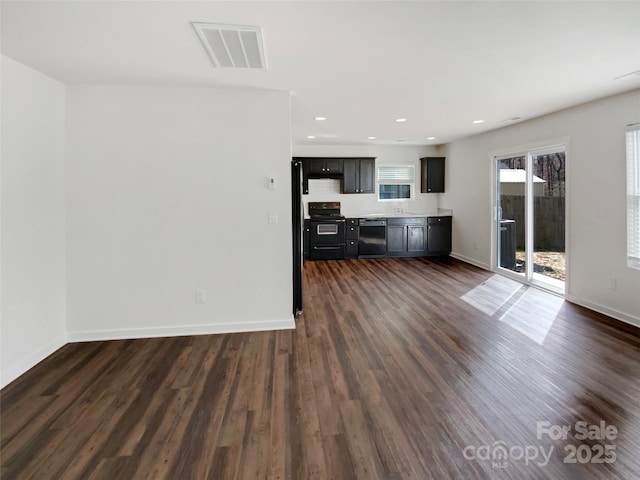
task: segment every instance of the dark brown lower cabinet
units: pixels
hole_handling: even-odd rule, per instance
[[[387,218],[386,247],[386,256],[393,257],[440,256],[447,256],[451,253],[452,235],[452,216],[443,217]],[[346,258],[358,258],[359,229],[357,218],[347,218],[346,223]],[[304,234],[303,243],[305,260],[309,254],[309,222],[307,218],[304,223]]]
[[[436,256],[447,256],[450,254],[452,247],[452,216],[446,216],[442,217],[427,217],[427,255]]]
[[[426,218],[422,217],[414,218],[387,218],[387,256],[422,256],[426,254]]]
[[[407,232],[406,225],[397,225],[387,224],[387,256],[399,256],[406,252],[407,238]]]
[[[387,218],[387,256],[394,257],[437,256],[448,256],[451,251],[452,236],[451,231],[452,224],[450,216],[438,217]]]
[[[426,242],[425,227],[422,223],[422,225],[407,225],[407,251],[409,254],[424,255],[426,248]]]

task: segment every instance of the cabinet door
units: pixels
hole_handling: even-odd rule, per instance
[[[347,240],[346,249],[346,257],[349,258],[357,258],[358,256],[358,241],[357,239],[353,240]]]
[[[359,180],[359,193],[375,193],[375,159],[362,159],[358,162],[360,163]]]
[[[308,164],[308,172],[311,174],[320,174],[325,173],[326,167],[326,163],[325,159],[314,159],[312,158],[307,160]]]
[[[426,157],[421,159],[421,193],[440,193],[444,192],[445,176],[445,157]]]
[[[305,259],[309,257],[309,249],[310,227],[310,223],[308,219],[304,219],[303,230],[303,255]]]
[[[408,225],[407,228],[407,251],[410,253],[420,254],[426,252],[426,246],[425,227],[421,225]]]
[[[343,161],[340,159],[326,159],[324,169],[325,167],[325,173],[342,173],[343,171]]]
[[[342,192],[346,194],[347,193],[356,193],[359,188],[359,160],[355,159],[345,159],[343,162],[343,187]]]
[[[302,190],[302,194],[308,194],[309,192],[308,174],[307,173],[303,171],[303,179]]]
[[[297,160],[302,162],[303,189],[302,194],[308,194],[309,192],[308,182],[311,165],[310,159],[306,158],[297,157],[293,157],[293,160]]]
[[[448,254],[451,250],[451,242],[452,238],[451,231],[451,223],[444,223],[442,224],[436,224],[428,225],[427,236],[427,243],[428,253],[439,253]]]
[[[387,226],[387,255],[396,255],[405,253],[407,249],[407,226]]]

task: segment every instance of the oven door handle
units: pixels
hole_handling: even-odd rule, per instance
[[[313,249],[316,250],[338,250],[342,248],[342,246],[341,245],[338,245],[334,246],[314,246]]]

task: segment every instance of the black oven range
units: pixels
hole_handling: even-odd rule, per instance
[[[310,219],[309,223],[310,227],[309,238],[309,259],[316,260],[344,259],[346,250],[346,240],[345,231],[346,223],[345,218],[340,212],[340,202],[309,202],[308,209]]]

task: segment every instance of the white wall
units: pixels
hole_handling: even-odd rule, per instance
[[[230,89],[73,86],[68,88],[67,165],[68,309],[69,336],[71,340],[207,333],[293,327],[292,302],[292,260],[290,188],[290,100],[287,92]],[[195,289],[206,289],[206,304],[195,303]],[[279,189],[267,189],[267,175],[277,176]],[[279,224],[268,224],[268,211],[278,212]]]
[[[310,179],[309,184],[309,195],[303,195],[303,202],[306,214],[308,202],[341,201],[341,212],[348,217],[355,217],[372,213],[385,213],[394,214],[396,206],[400,206],[406,212],[425,214],[435,213],[439,206],[439,200],[440,194],[426,194],[420,193],[420,158],[427,156],[435,156],[439,155],[437,148],[432,146],[390,146],[373,144],[369,145],[328,146],[300,145],[293,147],[294,156],[301,156],[318,157],[322,156],[335,157],[343,156],[348,157],[376,157],[376,166],[393,164],[414,165],[416,177],[416,193],[414,198],[406,201],[392,202],[381,202],[377,200],[376,194],[340,194],[340,181],[331,179]]]
[[[626,232],[625,125],[640,121],[640,89],[635,91],[596,101],[506,128],[454,142],[446,146],[448,183],[441,201],[454,209],[453,252],[459,257],[487,267],[491,261],[491,169],[490,152],[569,136],[567,184],[568,243],[567,272],[568,299],[623,320],[640,326],[640,271],[626,267]],[[608,288],[613,277],[618,285],[615,290]]]
[[[0,349],[1,374],[0,387],[5,385],[66,343],[65,310],[65,231],[64,162],[65,86],[60,83],[7,57],[1,56],[1,71],[2,130],[1,137],[1,292]]]

